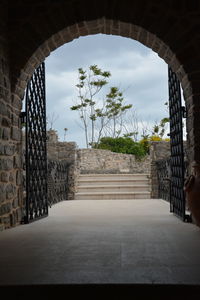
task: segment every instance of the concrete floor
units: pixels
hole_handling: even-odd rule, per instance
[[[0,285],[87,283],[140,283],[173,284],[200,284],[200,228],[188,223],[184,223],[172,214],[169,213],[169,203],[158,199],[144,200],[134,200],[64,201],[51,208],[49,217],[27,225],[23,225],[4,231],[0,233]]]

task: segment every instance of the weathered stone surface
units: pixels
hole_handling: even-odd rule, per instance
[[[21,139],[21,130],[20,129],[16,127],[12,127],[12,132],[11,136],[13,140],[20,141]]]
[[[12,205],[13,206],[11,207],[16,208],[19,206],[19,202],[17,197],[13,200]]]
[[[13,160],[9,158],[5,158],[4,160],[4,158],[0,158],[0,170],[11,170],[13,167]]]
[[[6,184],[4,183],[0,183],[0,203],[5,201],[6,199]]]
[[[10,127],[11,125],[11,121],[8,119],[4,117],[4,119],[3,117],[1,122],[2,126],[6,127]]]
[[[80,173],[117,173],[115,174],[123,173],[150,173],[150,159],[148,155],[141,161],[136,160],[135,156],[130,154],[115,153],[108,150],[90,149],[81,149],[77,151],[77,155],[80,162]]]
[[[10,138],[10,128],[3,128],[2,137],[4,140],[9,140]]]
[[[23,195],[27,194],[26,193],[23,187],[24,186],[20,186],[19,185],[18,190],[17,196],[19,205],[21,208],[23,206],[25,202],[23,204]]]
[[[16,183],[17,185],[21,185],[22,183],[23,176],[22,175],[22,171],[20,170],[19,169],[16,173]]]
[[[9,201],[8,203],[2,204],[0,207],[0,214],[1,216],[6,214],[10,213],[10,212],[12,208],[12,205]]]
[[[0,155],[4,155],[4,145],[0,145]]]
[[[16,186],[12,184],[8,184],[6,187],[6,198],[9,199],[13,199],[11,198],[15,197],[16,193]]]
[[[170,156],[170,144],[169,142],[161,141],[162,142],[158,141],[160,142],[151,142],[150,151],[150,155],[152,160],[157,160],[165,158],[169,156]]]
[[[4,155],[6,155],[10,156],[14,155],[16,148],[16,146],[14,145],[6,145],[8,146],[4,146]]]
[[[0,111],[3,116],[8,116],[8,110],[6,105],[2,102],[0,102]]]
[[[9,176],[9,180],[10,182],[14,182],[15,178],[13,172],[11,172]]]
[[[14,168],[21,168],[22,162],[22,158],[19,156],[14,156]]]
[[[9,180],[9,173],[7,172],[2,172],[1,175],[1,181],[4,182],[8,182]]]
[[[13,107],[17,108],[17,109],[21,110],[22,106],[22,102],[20,98],[18,96],[14,95],[12,97],[12,103]]]
[[[13,114],[12,115],[12,124],[13,126],[17,126],[18,128],[19,124],[19,117],[17,115]]]

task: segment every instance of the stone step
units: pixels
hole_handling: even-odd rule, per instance
[[[100,179],[92,178],[94,179],[90,178],[92,179],[78,180],[78,185],[81,186],[91,186],[96,185],[105,186],[110,185],[108,186],[119,185],[129,185],[133,186],[144,185],[148,185],[149,183],[149,179],[112,179],[108,179],[104,178]]]
[[[98,192],[117,192],[115,193],[122,192],[146,192],[150,191],[150,188],[148,184],[144,184],[142,185],[134,185],[136,186],[130,185],[92,185],[78,186],[78,188],[77,192],[79,193]]]
[[[150,199],[150,192],[117,192],[119,193],[111,192],[88,192],[86,193],[76,193],[75,196],[75,200],[114,200],[135,199]]]
[[[92,180],[102,180],[100,179],[107,180],[122,180],[126,179],[131,180],[135,179],[139,180],[144,179],[148,179],[149,175],[150,174],[81,174],[79,177],[79,181]]]
[[[83,174],[79,176],[78,183],[77,192],[75,195],[75,200],[98,200],[133,199],[150,199],[150,195],[149,176],[148,174]]]

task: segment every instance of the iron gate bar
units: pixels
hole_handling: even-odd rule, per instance
[[[178,216],[184,221],[189,221],[189,217],[186,213],[186,209],[184,188],[185,170],[184,159],[183,136],[183,125],[182,121],[183,115],[186,115],[185,108],[182,107],[181,100],[181,94],[180,83],[176,75],[169,66],[168,70],[169,86],[169,105],[170,127],[170,142],[171,152],[170,165],[171,169],[170,192],[170,211],[174,213]]]
[[[45,79],[45,66],[44,61],[35,71],[27,86],[26,97],[26,205],[24,223],[28,223],[48,215],[47,186],[47,168],[46,127],[46,102]]]
[[[170,202],[170,158],[164,158],[166,159],[161,159],[157,161],[156,162],[157,171],[158,179],[158,197],[167,201]]]

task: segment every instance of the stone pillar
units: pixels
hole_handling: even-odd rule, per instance
[[[20,152],[20,146],[21,134],[19,116],[21,109],[21,102],[11,97],[11,91],[8,54],[8,46],[6,42],[6,37],[4,33],[6,32],[6,22],[5,18],[6,14],[7,4],[3,1],[0,5],[0,82],[0,230],[16,225],[21,221],[21,210],[22,202],[21,204],[22,186],[22,176]]]
[[[187,151],[188,157],[187,156],[188,162],[188,173],[191,174],[193,173],[193,169],[192,167],[193,163],[200,165],[200,113],[200,96],[198,95],[192,95],[187,97],[187,93],[185,96],[186,100],[187,116],[186,122],[187,136],[187,145],[188,153]]]

